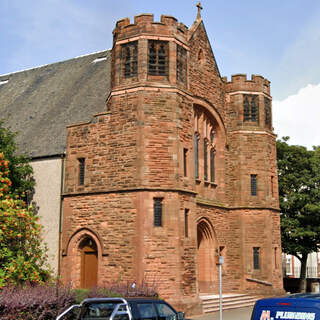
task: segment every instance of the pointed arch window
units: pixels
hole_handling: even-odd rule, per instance
[[[203,140],[204,144],[203,142],[203,149],[204,165],[204,180],[207,181],[208,181],[208,149],[207,144],[208,146],[207,140],[205,137]]]
[[[196,131],[194,134],[194,157],[195,165],[194,163],[195,169],[195,178],[198,179],[199,179],[199,135]]]
[[[210,182],[214,183],[215,181],[215,152],[213,148],[211,148],[210,153]]]
[[[205,182],[205,186],[209,188],[215,188],[216,172],[216,166],[215,159],[217,150],[216,147],[216,132],[217,125],[214,120],[209,113],[209,112],[200,106],[198,107],[196,106],[194,110],[194,139],[193,143],[194,165],[195,178],[197,181],[197,183],[201,183],[200,179]]]

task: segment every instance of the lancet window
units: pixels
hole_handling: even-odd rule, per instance
[[[215,182],[215,157],[216,151],[215,142],[215,125],[208,113],[200,109],[195,111],[194,122],[194,149],[195,171],[195,179],[213,183]]]

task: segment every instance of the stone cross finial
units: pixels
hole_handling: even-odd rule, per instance
[[[197,5],[196,5],[198,9],[197,18],[197,19],[201,19],[201,10],[204,8],[202,7],[200,2],[199,1]]]

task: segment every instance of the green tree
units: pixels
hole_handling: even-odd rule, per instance
[[[27,195],[31,195],[33,192],[35,182],[32,178],[33,169],[29,164],[29,160],[26,156],[17,154],[17,146],[15,142],[15,138],[16,134],[11,132],[11,131],[3,126],[4,122],[3,120],[0,120],[0,150],[8,161],[9,177],[12,183],[12,192],[19,195],[20,198],[26,199]]]
[[[11,192],[13,185],[10,179],[10,162],[5,158],[3,153],[0,153],[0,288],[9,284],[22,284],[26,282],[37,283],[45,281],[49,275],[49,270],[46,264],[46,247],[42,244],[41,237],[41,227],[38,222],[38,218],[35,212],[31,206],[27,208],[25,202]]]
[[[301,262],[300,284],[300,291],[305,293],[306,289],[307,258],[309,253],[318,251],[320,243],[320,147],[316,147],[312,150],[307,150],[304,146],[288,145],[289,136],[282,139],[277,141],[277,156],[279,187],[279,195],[281,214],[281,230],[283,251],[289,254],[296,256]]]

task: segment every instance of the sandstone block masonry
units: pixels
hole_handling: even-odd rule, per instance
[[[270,82],[262,77],[255,75],[249,80],[245,75],[234,75],[230,82],[221,77],[200,14],[190,29],[170,16],[162,16],[160,22],[155,22],[151,14],[143,14],[135,17],[132,24],[128,18],[118,21],[113,32],[114,38],[112,53],[111,91],[107,100],[105,112],[92,117],[90,122],[68,126],[63,212],[62,255],[61,267],[63,280],[79,287],[102,286],[113,281],[144,282],[157,286],[160,295],[188,313],[200,313],[199,294],[218,293],[217,256],[224,255],[223,273],[225,293],[272,294],[282,292],[281,251],[275,141],[272,125]]]

